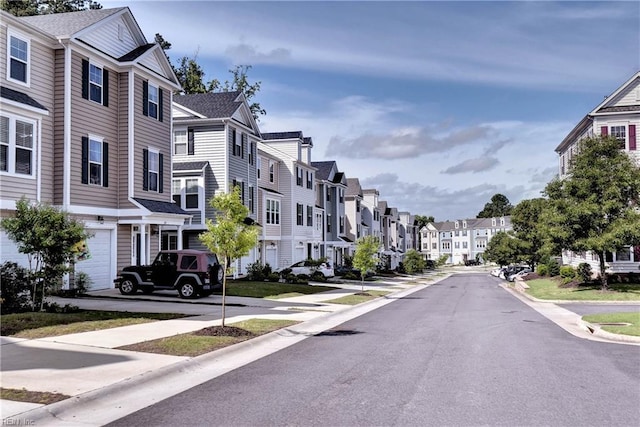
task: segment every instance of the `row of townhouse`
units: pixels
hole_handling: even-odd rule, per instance
[[[495,218],[480,218],[428,223],[420,231],[421,251],[426,259],[437,260],[444,255],[448,255],[447,264],[464,264],[468,261],[482,261],[484,252],[490,240],[497,232],[507,232],[512,230],[511,217],[506,216]]]
[[[232,92],[189,95],[174,95],[181,87],[160,45],[148,43],[128,7],[16,18],[2,10],[0,26],[0,48],[7,61],[0,61],[1,94],[0,165],[0,215],[13,215],[16,201],[22,197],[60,207],[83,222],[92,236],[87,243],[92,257],[76,264],[76,270],[88,273],[95,289],[111,287],[118,270],[127,265],[149,263],[161,249],[204,248],[197,236],[206,229],[206,219],[216,218],[209,199],[238,185],[251,219],[262,229],[258,244],[250,254],[236,263],[236,272],[243,274],[250,263],[260,261],[278,269],[307,258],[324,258],[341,265],[347,255],[352,255],[358,238],[371,234],[381,238],[381,258],[387,268],[396,268],[405,251],[415,247],[418,238],[412,215],[388,206],[374,189],[361,189],[358,179],[347,178],[334,161],[312,162],[313,140],[299,131],[261,133],[242,92]],[[1,234],[0,261],[28,262],[4,233]]]
[[[563,140],[555,150],[559,158],[558,174],[561,179],[567,177],[570,173],[570,164],[572,157],[576,154],[578,142],[582,139],[596,135],[610,135],[616,137],[620,142],[620,149],[628,153],[640,167],[640,152],[638,148],[637,130],[640,126],[640,70],[608,96],[582,119]],[[615,252],[605,254],[609,272],[616,273],[638,272],[640,268],[640,246],[634,246],[628,245]],[[569,251],[562,251],[563,263],[576,266],[584,262],[589,263],[595,272],[599,272],[600,268],[597,254],[586,252],[577,253]]]

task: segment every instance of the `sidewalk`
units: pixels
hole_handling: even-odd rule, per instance
[[[202,375],[203,361],[213,359],[221,369],[247,357],[238,357],[239,350],[250,348],[254,358],[260,357],[322,331],[319,327],[331,328],[336,321],[343,322],[392,301],[385,299],[378,299],[356,306],[334,304],[325,302],[361,291],[360,283],[330,284],[341,289],[321,293],[274,300],[252,298],[226,297],[226,325],[253,318],[285,319],[303,322],[294,326],[214,352],[194,358],[118,350],[120,346],[186,333],[221,324],[221,298],[212,296],[205,299],[185,301],[171,295],[153,295],[123,296],[115,289],[92,292],[89,298],[54,298],[61,305],[70,304],[89,309],[147,312],[185,312],[189,317],[88,332],[30,340],[0,336],[2,355],[2,387],[65,394],[73,397],[47,406],[38,404],[0,400],[0,409],[4,424],[24,425],[40,419],[46,425],[57,424],[61,420],[58,414],[50,420],[51,414],[68,411],[70,407],[104,398],[108,394],[121,387],[131,389],[138,385],[156,382],[159,375],[165,378],[174,374],[186,378],[184,371],[200,372],[197,376],[184,384],[185,390],[213,377]],[[421,284],[409,283],[404,279],[386,279],[373,283],[364,282],[364,290],[380,290],[401,294],[414,292],[435,281],[424,275],[420,280]],[[95,411],[87,419],[90,425],[99,425],[109,422],[107,410],[103,421],[97,421]],[[172,380],[171,395],[176,394],[176,381]],[[234,361],[223,359],[232,352]],[[162,392],[152,394],[158,400]],[[67,420],[60,425],[69,425]]]

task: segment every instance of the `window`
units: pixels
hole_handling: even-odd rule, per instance
[[[303,172],[301,168],[297,167],[296,168],[296,184],[299,186],[303,186]]]
[[[482,249],[486,248],[486,241],[484,240],[480,240],[476,241],[476,248],[478,249]]]
[[[269,164],[269,179],[270,183],[274,183],[275,177],[275,163],[270,161]]]
[[[445,250],[450,250],[451,248],[450,242],[442,242],[442,249]]]
[[[344,234],[344,218],[342,215],[339,220],[339,232],[340,234]]]
[[[144,115],[155,119],[161,122],[163,121],[163,90],[157,86],[147,81],[143,81],[143,113]]]
[[[455,227],[456,229],[459,228],[459,223],[457,220],[455,223]]]
[[[27,175],[33,175],[33,170],[35,141],[34,132],[35,126],[34,122],[20,119],[16,117],[8,116],[1,116],[0,131],[0,171],[14,174]]]
[[[143,190],[161,193],[163,192],[163,154],[153,149],[143,149]]]
[[[199,209],[199,192],[198,179],[185,179],[185,209]]]
[[[361,210],[361,205],[360,200],[356,200],[356,212],[360,212]]]
[[[611,126],[610,129],[610,134],[611,136],[617,138],[620,143],[620,148],[625,150],[626,146],[626,126]]]
[[[332,218],[331,214],[327,214],[327,225],[326,230],[329,234],[332,230]]]
[[[100,137],[90,135],[82,138],[82,159],[81,182],[87,184],[108,187],[108,144]]]
[[[175,178],[172,182],[172,197],[177,206],[181,207],[182,206],[181,199],[181,193],[182,189],[181,180]]]
[[[616,251],[616,261],[631,261],[631,252],[629,247],[626,247]]]
[[[322,225],[322,214],[320,213],[316,213],[315,223],[315,227],[316,231],[321,231]]]
[[[175,234],[171,234],[163,233],[162,237],[161,250],[177,250],[177,235]]]
[[[465,221],[463,221],[463,228],[467,228],[467,222]]]
[[[248,161],[250,165],[253,165],[254,163],[255,152],[254,154],[255,145],[253,141],[251,141],[250,143],[249,141],[248,156]]]
[[[256,174],[257,172],[257,179],[260,180],[261,178],[261,157],[257,157],[256,162],[257,160]]]
[[[496,227],[496,218],[492,218],[492,227]]]
[[[345,189],[341,188],[339,190],[339,203],[343,203],[344,201],[344,190]]]
[[[432,244],[432,249],[435,250],[437,249],[437,244],[438,243],[434,242]]]
[[[187,142],[188,144],[187,135],[187,130],[175,130],[174,133],[174,154],[178,155],[182,155],[187,154],[187,147],[188,149]]]
[[[280,217],[279,213],[280,209],[280,201],[271,199],[266,199],[266,224],[279,225],[280,223]]]
[[[29,41],[16,36],[17,35],[10,35],[9,38],[8,78],[20,83],[29,84],[29,52],[30,46]]]
[[[462,232],[462,236],[465,237],[467,236],[467,230],[463,230]]]
[[[82,98],[93,101],[104,106],[108,106],[108,92],[109,74],[107,70],[101,66],[87,60],[82,60]]]
[[[467,249],[468,247],[468,242],[463,242],[463,249]]]
[[[307,185],[307,189],[313,189],[313,173],[309,171],[307,171],[306,174]]]
[[[232,131],[234,143],[233,150],[233,154],[238,157],[242,157],[242,135],[238,135],[238,134],[235,129]]]
[[[326,201],[330,202],[331,200],[331,189],[329,188],[327,188],[326,199]]]
[[[307,206],[306,208],[307,212],[307,226],[309,226],[309,227],[313,226],[313,207],[308,205]]]
[[[299,225],[304,225],[303,218],[303,212],[304,206],[301,204],[296,204],[297,220],[296,224]]]
[[[460,249],[460,242],[457,242],[457,240],[454,244],[455,249]]]
[[[232,182],[232,187],[234,187],[235,189],[236,186],[240,188],[240,195],[242,203],[245,204],[245,184],[243,181],[234,179]]]

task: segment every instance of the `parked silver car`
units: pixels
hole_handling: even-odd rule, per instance
[[[300,261],[294,264],[289,267],[292,271],[293,274],[298,275],[303,274],[311,276],[314,271],[318,271],[322,273],[326,278],[334,277],[335,273],[333,268],[330,263],[324,262],[319,265],[314,265],[313,261],[307,260],[303,260],[305,261]]]

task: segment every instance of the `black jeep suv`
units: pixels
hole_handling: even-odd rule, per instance
[[[147,266],[129,266],[124,268],[118,277],[113,281],[122,294],[129,295],[136,293],[139,288],[144,293],[150,293],[156,290],[162,290],[173,289],[177,290],[181,298],[195,298],[199,296],[210,296],[214,290],[221,288],[224,273],[216,255],[208,252],[196,250],[168,250],[159,252],[152,264]]]

